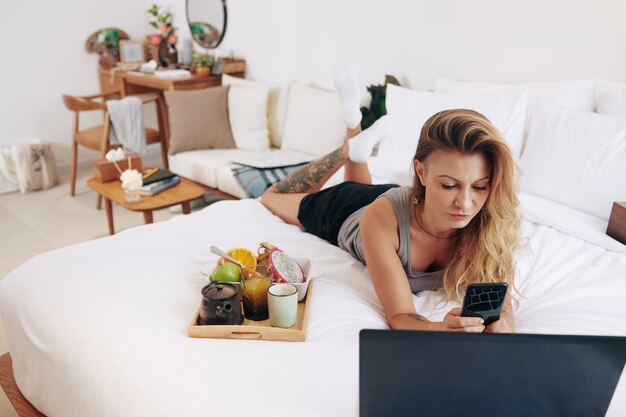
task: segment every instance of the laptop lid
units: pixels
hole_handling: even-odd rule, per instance
[[[380,330],[361,330],[360,337],[360,417],[445,416],[536,416],[540,417],[563,416],[601,417],[605,415],[626,361],[626,337],[572,336],[524,334],[482,334]]]

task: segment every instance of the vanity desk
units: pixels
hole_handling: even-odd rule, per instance
[[[111,70],[101,68],[98,70],[100,87],[102,93],[109,93],[115,91],[121,91],[122,96],[154,92],[181,90],[191,90],[207,88],[221,85],[221,75],[216,75],[200,76],[193,74],[189,77],[179,78],[161,78],[151,74],[145,74],[134,71],[117,71],[111,76]],[[244,78],[244,71],[229,73],[229,75]]]
[[[98,71],[101,93],[121,92],[122,97],[129,95],[133,95],[157,92],[161,94],[161,99],[157,101],[157,111],[159,112],[164,123],[166,143],[169,144],[170,131],[169,130],[169,119],[166,105],[162,93],[163,91],[190,90],[204,89],[221,85],[222,74],[203,76],[193,74],[189,77],[173,78],[160,78],[153,74],[146,74],[134,71],[115,71],[111,74],[112,70],[100,68]],[[244,78],[245,66],[245,60],[231,60],[223,73],[227,73],[232,76]],[[228,70],[229,67],[235,69],[232,72]]]

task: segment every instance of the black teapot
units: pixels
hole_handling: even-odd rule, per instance
[[[212,282],[201,289],[202,297],[203,297],[198,321],[199,325],[239,325],[243,323],[244,318],[241,307],[241,303],[238,295],[239,291],[238,287],[232,284],[216,282]]]

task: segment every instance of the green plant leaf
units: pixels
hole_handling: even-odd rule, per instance
[[[394,84],[392,85],[400,86],[400,84],[396,77],[392,75],[385,75],[385,86],[389,84]]]

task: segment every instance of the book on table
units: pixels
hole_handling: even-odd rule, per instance
[[[144,172],[143,184],[144,186],[148,185],[175,177],[177,175],[170,171],[163,169],[158,168],[155,172],[150,174],[146,178],[146,172]],[[147,170],[148,172],[151,170]]]
[[[170,178],[144,185],[138,189],[138,193],[143,196],[153,196],[180,183],[180,177],[174,176]]]

